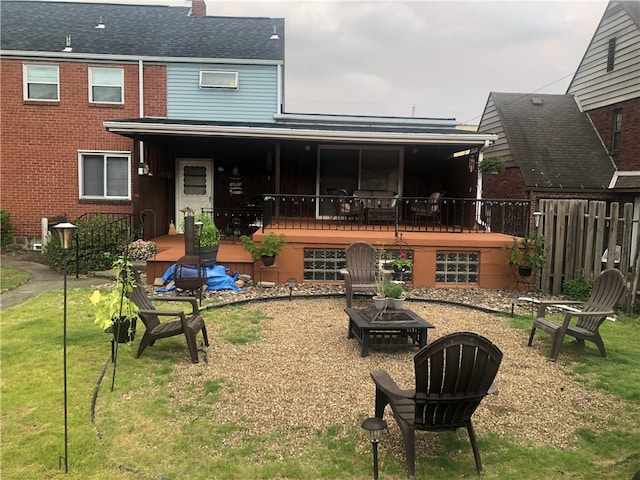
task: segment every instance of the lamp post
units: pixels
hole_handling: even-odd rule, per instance
[[[197,272],[197,276],[200,277],[202,273],[201,258],[201,238],[203,223],[202,221],[194,221],[194,232],[197,239],[197,251],[198,261],[196,267]],[[199,298],[199,306],[202,307],[202,291],[203,285],[200,285]],[[205,282],[206,280],[206,274],[205,276]]]
[[[60,223],[53,227],[56,231],[62,248],[64,261],[63,273],[64,277],[63,298],[63,367],[64,389],[64,462],[65,473],[68,473],[68,420],[67,397],[67,285],[68,263],[68,252],[73,234],[76,228],[72,223]]]
[[[378,480],[378,452],[377,450],[378,444],[383,432],[387,427],[386,421],[380,418],[372,417],[365,419],[361,426],[368,432],[369,438],[372,444],[373,456],[373,476],[374,480]]]
[[[288,279],[287,282],[289,289],[289,301],[293,300],[292,299],[292,293],[297,281],[295,278],[292,277]]]

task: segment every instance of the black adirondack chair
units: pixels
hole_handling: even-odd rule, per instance
[[[557,360],[565,335],[573,336],[583,346],[585,340],[592,341],[597,345],[601,355],[606,358],[606,350],[598,329],[607,316],[614,314],[614,309],[625,290],[625,279],[621,272],[615,269],[609,269],[600,274],[594,281],[593,288],[589,299],[584,303],[577,301],[542,301],[539,306],[536,319],[533,324],[527,346],[531,346],[536,330],[540,329],[552,336],[552,346],[550,358],[553,362]],[[547,308],[553,305],[562,305],[579,307],[574,311],[565,313],[564,321],[560,323],[545,317]],[[574,316],[578,319],[575,325],[569,324]]]
[[[478,473],[483,474],[482,464],[471,417],[485,396],[490,393],[497,393],[497,389],[493,383],[502,359],[502,352],[491,341],[477,334],[469,332],[456,332],[440,338],[423,348],[414,356],[415,378],[415,390],[401,390],[385,370],[373,370],[371,375],[376,385],[375,416],[379,418],[383,417],[386,405],[390,405],[393,415],[399,426],[403,437],[409,479],[415,479],[415,430],[434,431],[446,431],[466,427],[472,447]]]
[[[156,340],[184,334],[192,362],[199,363],[196,334],[201,330],[205,346],[209,345],[205,323],[199,312],[197,301],[196,297],[174,296],[165,296],[151,297],[147,296],[144,286],[140,284],[140,279],[136,276],[137,284],[130,297],[139,308],[139,315],[146,328],[137,353],[138,359],[146,347],[154,344]],[[189,302],[192,307],[191,313],[187,314],[180,310],[157,310],[153,304],[154,301],[171,302]],[[159,317],[172,317],[172,320],[162,322]]]

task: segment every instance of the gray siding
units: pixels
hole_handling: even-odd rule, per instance
[[[484,112],[478,130],[484,133],[493,133],[498,135],[496,142],[484,151],[484,159],[493,156],[498,156],[502,157],[508,167],[515,166],[512,153],[506,137],[504,128],[497,111],[492,94],[490,96]]]
[[[640,96],[640,29],[638,25],[619,2],[612,1],[608,6],[589,46],[569,87],[568,92],[577,96],[582,107],[586,111],[632,99]],[[616,37],[616,45],[614,69],[610,73],[606,71],[609,39]]]
[[[273,116],[277,111],[277,67],[270,65],[191,64],[168,64],[167,69],[167,115],[169,119],[184,120],[258,122],[274,122]],[[238,71],[238,89],[229,89],[199,88],[199,74],[200,70]]]

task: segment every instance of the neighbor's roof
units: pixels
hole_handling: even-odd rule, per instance
[[[606,189],[610,183],[615,167],[602,142],[586,113],[580,111],[579,107],[572,95],[551,95],[491,92],[514,161],[521,170],[526,185],[531,188],[560,189]]]
[[[1,7],[0,49],[5,56],[8,52],[15,55],[37,52],[61,54],[67,35],[71,35],[72,53],[64,53],[68,58],[107,55],[141,57],[207,59],[241,59],[259,61],[282,62],[284,58],[284,19],[204,16],[189,16],[190,8],[149,5],[139,5],[2,0]],[[280,40],[270,40],[275,28]],[[105,28],[95,28],[101,19]]]

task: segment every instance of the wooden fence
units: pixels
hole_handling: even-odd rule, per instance
[[[611,202],[579,200],[541,200],[539,207],[541,213],[539,225],[535,228],[535,234],[544,236],[548,259],[537,280],[538,287],[544,292],[554,294],[561,294],[563,282],[572,279],[583,278],[590,283],[602,271],[609,268],[619,268],[625,276],[627,286],[624,298],[625,307],[629,312],[634,303],[638,284],[638,272],[640,268],[640,248],[637,221],[634,217],[633,204],[627,202],[620,210],[620,203]]]

